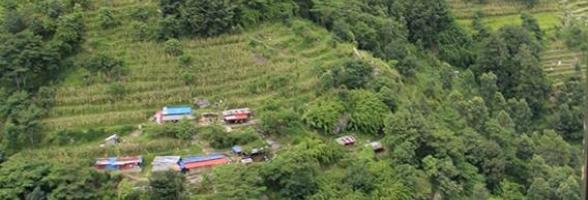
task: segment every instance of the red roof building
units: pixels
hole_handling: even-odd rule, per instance
[[[344,146],[350,145],[354,145],[356,141],[356,139],[352,136],[344,136],[339,138],[338,139],[337,137],[336,142],[342,145],[346,145]]]
[[[201,156],[197,156],[183,157],[180,162],[179,164],[181,169],[190,171],[191,170],[205,168],[210,168],[215,166],[229,163],[231,161],[225,155],[221,154],[208,154],[210,155]]]
[[[248,121],[251,115],[252,114],[250,109],[248,108],[241,108],[239,109],[234,109],[223,111],[223,118],[226,123],[243,123]]]

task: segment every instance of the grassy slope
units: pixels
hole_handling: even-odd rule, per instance
[[[257,107],[266,99],[282,96],[310,97],[314,94],[309,92],[316,84],[316,77],[313,73],[314,66],[325,66],[352,55],[352,47],[348,45],[333,46],[332,40],[325,30],[297,21],[300,26],[310,27],[307,32],[303,33],[285,25],[276,24],[264,26],[241,34],[224,36],[208,39],[183,39],[184,52],[194,58],[193,66],[187,69],[194,77],[194,83],[186,84],[181,79],[179,63],[175,57],[167,56],[163,51],[162,43],[152,41],[146,42],[134,42],[131,36],[131,18],[126,14],[135,7],[142,6],[156,13],[157,5],[136,0],[124,0],[110,6],[116,11],[116,15],[123,23],[119,26],[105,31],[97,25],[97,11],[91,11],[85,15],[88,28],[87,40],[84,46],[84,51],[77,57],[80,61],[97,52],[105,52],[124,60],[131,72],[123,82],[128,94],[121,100],[111,102],[108,92],[109,83],[96,83],[89,85],[82,84],[81,69],[74,70],[59,88],[56,97],[56,106],[51,110],[48,118],[43,121],[50,129],[61,128],[87,128],[143,123],[156,109],[169,104],[190,104],[193,97],[206,97],[214,99],[223,99],[226,107],[243,106]],[[288,83],[277,88],[264,89],[259,86],[267,83],[268,78],[286,75]],[[251,43],[258,44],[264,48],[252,48]]]
[[[471,28],[471,19],[474,13],[478,10],[483,11],[486,16],[484,20],[488,26],[495,30],[503,26],[511,24],[521,24],[520,13],[524,11],[532,13],[537,19],[542,27],[547,33],[549,39],[546,44],[547,47],[542,56],[542,64],[548,76],[555,80],[561,79],[575,72],[575,65],[578,61],[578,53],[568,50],[562,42],[555,38],[555,34],[562,21],[562,13],[577,17],[584,16],[588,11],[588,1],[584,0],[552,1],[543,1],[533,8],[528,8],[520,3],[503,0],[489,0],[487,4],[466,3],[466,0],[448,0],[460,24],[467,28]]]

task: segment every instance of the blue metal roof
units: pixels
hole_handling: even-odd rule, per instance
[[[232,147],[232,151],[235,153],[241,153],[242,152],[242,148],[239,146],[237,145]]]
[[[219,153],[214,153],[212,154],[211,154],[203,156],[192,156],[182,157],[181,162],[182,163],[200,162],[201,161],[211,160],[223,158],[227,157]]]
[[[164,115],[188,115],[192,114],[192,108],[189,106],[167,106],[163,108],[162,113]]]

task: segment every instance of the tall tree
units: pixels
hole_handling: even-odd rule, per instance
[[[512,94],[518,98],[524,98],[527,102],[535,115],[543,111],[544,103],[550,89],[549,85],[539,61],[536,57],[533,56],[531,51],[527,45],[522,45],[514,58],[514,64],[518,66],[518,71],[513,73],[514,77],[511,77],[516,80],[515,84],[506,91],[512,91]]]
[[[184,187],[185,177],[181,174],[173,172],[165,172],[163,173],[155,174],[151,177],[149,182],[150,190],[150,195],[151,199],[173,200],[184,199],[185,185]]]
[[[533,33],[536,38],[538,41],[542,41],[544,36],[544,32],[542,31],[538,22],[536,18],[534,18],[531,14],[527,13],[523,13],[522,15],[521,13],[522,25],[522,26],[532,33]]]

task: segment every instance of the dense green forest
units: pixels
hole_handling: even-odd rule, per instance
[[[488,25],[479,11],[466,28],[458,21],[447,0],[136,0],[2,0],[0,6],[0,199],[393,199],[496,199],[513,200],[536,199],[581,200],[581,170],[584,163],[582,147],[585,100],[584,80],[580,64],[573,75],[554,80],[546,75],[541,60],[551,39],[562,40],[571,51],[588,52],[588,27],[579,21],[563,22],[559,31],[545,31],[533,13],[521,12],[519,22],[495,28]],[[94,157],[145,154],[148,160],[154,155],[203,153],[204,146],[221,151],[235,145],[256,145],[264,142],[259,133],[278,140],[282,146],[271,161],[243,165],[235,163],[217,167],[204,176],[200,184],[191,184],[183,173],[140,173],[137,177],[96,171],[93,167]],[[198,126],[188,121],[162,125],[146,123],[155,110],[167,104],[189,103],[194,96],[208,96],[215,100],[225,100],[225,107],[247,106],[255,109],[256,126],[228,133],[223,126]],[[377,154],[363,144],[350,148],[338,145],[333,139],[344,135],[354,135],[362,141],[381,141],[386,152]],[[129,141],[112,150],[99,147],[100,141],[113,133],[119,133]],[[541,6],[542,0],[520,0],[523,7]],[[104,114],[109,109],[133,114],[115,117]],[[145,124],[140,137],[131,136],[138,124]],[[157,96],[168,89],[177,94]],[[158,83],[149,86],[148,79],[156,79]],[[233,79],[244,85],[229,85]],[[492,2],[470,1],[482,5]],[[162,77],[170,70],[171,78]],[[164,68],[151,71],[156,65]]]

